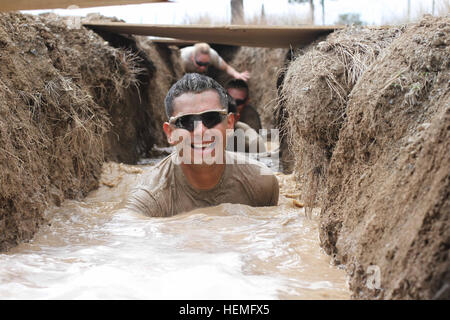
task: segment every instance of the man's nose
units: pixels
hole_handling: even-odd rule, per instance
[[[193,130],[194,136],[197,136],[202,137],[204,133],[207,129],[206,125],[205,127],[202,121],[195,121],[194,124],[194,132]]]

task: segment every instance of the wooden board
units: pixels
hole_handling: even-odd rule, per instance
[[[147,3],[162,2],[166,2],[169,0],[0,0],[0,12],[24,10],[49,9],[54,9],[58,8],[65,9],[69,8],[71,6],[75,6],[79,8],[91,7],[106,6],[118,5],[137,4]]]
[[[115,33],[141,35],[170,38],[186,41],[195,42],[204,42],[218,44],[242,46],[282,48],[291,47],[296,47],[302,45],[309,44],[320,36],[325,35],[343,27],[341,26],[280,26],[232,25],[220,26],[198,25],[163,25],[133,24],[118,22],[91,22],[83,25],[90,28]]]
[[[150,39],[152,42],[159,43],[169,45],[179,46],[180,47],[192,45],[200,41],[194,41],[177,39],[167,38],[152,38]]]

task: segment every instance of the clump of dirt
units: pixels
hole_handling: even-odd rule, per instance
[[[326,174],[329,162],[338,138],[340,129],[345,120],[348,97],[358,79],[383,50],[388,45],[402,32],[396,28],[364,28],[350,27],[331,34],[324,39],[320,39],[306,48],[298,50],[294,53],[294,58],[283,75],[284,79],[280,85],[278,112],[279,116],[278,122],[283,132],[287,134],[287,143],[291,152],[296,157],[294,167],[301,187],[302,198],[308,208],[312,208],[320,203],[325,184]]]
[[[276,128],[274,116],[274,111],[277,104],[277,80],[279,73],[284,66],[288,49],[282,49],[246,47],[239,47],[233,54],[232,58],[226,61],[234,68],[240,72],[247,70],[251,73],[251,77],[248,82],[250,98],[250,104],[256,108],[260,115],[263,128]],[[217,76],[217,81],[223,85],[231,78],[227,75],[222,73]]]
[[[334,256],[337,262],[345,264],[350,277],[350,286],[355,298],[402,299],[450,299],[450,264],[449,260],[450,236],[449,214],[450,210],[450,94],[449,86],[450,72],[450,17],[436,18],[427,15],[420,23],[407,26],[403,33],[388,46],[368,68],[357,82],[349,96],[346,110],[347,118],[340,131],[337,143],[334,149],[326,178],[326,192],[322,208],[320,239],[326,252]]]
[[[0,251],[6,250],[20,242],[31,238],[39,226],[45,222],[44,212],[50,203],[60,204],[65,198],[80,198],[97,186],[104,160],[112,160],[133,163],[159,141],[153,137],[152,127],[158,126],[152,119],[152,110],[147,107],[151,95],[145,84],[150,83],[156,68],[147,56],[139,50],[135,39],[128,39],[127,47],[115,48],[91,30],[69,27],[64,19],[54,15],[36,16],[10,13],[0,15],[0,232]],[[118,47],[123,38],[110,38],[111,42],[118,41]],[[152,100],[160,102],[160,97]]]

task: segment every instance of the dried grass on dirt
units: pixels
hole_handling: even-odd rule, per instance
[[[320,235],[323,248],[339,262],[346,264],[355,298],[400,299],[450,299],[450,263],[449,259],[450,231],[450,152],[450,50],[450,16],[439,18],[427,16],[418,23],[407,26],[403,34],[393,41],[364,73],[355,86],[348,100],[347,119],[341,130],[328,170],[325,200],[322,207]],[[376,288],[366,285],[374,273],[368,272],[370,266],[379,267],[380,285]]]
[[[152,134],[158,146],[168,146],[166,137],[162,129],[163,123],[168,120],[165,111],[164,100],[167,93],[172,85],[181,78],[184,72],[181,62],[179,50],[177,47],[154,43],[150,40],[144,37],[139,37],[138,40],[141,47],[146,53],[152,61],[155,68],[148,88],[149,102],[148,108],[152,116],[152,121],[156,124],[155,129]]]
[[[288,133],[288,143],[292,152],[297,160],[295,165],[298,179],[302,187],[302,198],[308,207],[313,207],[318,204],[322,196],[327,168],[342,125],[345,119],[348,97],[357,80],[390,42],[399,35],[400,31],[394,28],[388,29],[378,29],[356,28],[351,27],[331,34],[325,40],[314,44],[296,54],[295,60],[290,64],[286,72],[279,100],[283,101],[284,123],[283,131]]]
[[[97,186],[104,157],[104,147],[109,144],[105,136],[112,126],[108,112],[115,102],[116,106],[129,88],[136,85],[136,76],[140,71],[132,54],[110,47],[99,37],[92,32],[84,29],[69,31],[64,23],[54,16],[36,17],[13,13],[0,15],[0,231],[0,250],[6,250],[21,241],[30,239],[40,224],[44,222],[44,211],[50,203],[59,203],[65,198],[75,198],[83,196]]]

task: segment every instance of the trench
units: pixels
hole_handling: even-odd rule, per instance
[[[108,161],[103,164],[99,187],[82,199],[67,199],[59,205],[52,205],[43,213],[45,222],[28,242],[23,242],[0,255],[0,299],[346,299],[350,299],[345,270],[331,263],[331,258],[320,247],[318,210],[307,215],[296,199],[297,186],[293,174],[283,173],[283,168],[272,168],[280,181],[280,197],[278,206],[258,208],[234,204],[223,204],[214,207],[198,209],[169,218],[151,218],[117,210],[144,170],[148,170],[167,154],[162,138],[163,134],[157,124],[161,115],[146,107],[160,87],[152,88],[162,72],[161,67],[135,46],[135,40],[104,33],[99,35],[112,46],[139,52],[146,73],[140,75],[141,86],[130,90],[125,96],[126,108],[111,108],[110,115],[115,126],[110,138],[110,149],[107,153]],[[232,60],[239,48],[226,46],[215,47],[226,60]],[[160,46],[156,49],[167,68],[172,53],[167,47]],[[134,123],[134,129],[123,135],[119,123]],[[258,159],[271,166],[271,158],[262,156]],[[131,106],[136,106],[131,115],[125,112]],[[179,74],[171,69],[171,78]],[[157,143],[162,148],[151,148]]]

